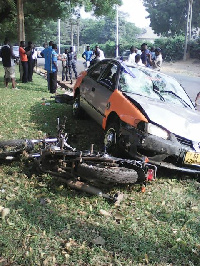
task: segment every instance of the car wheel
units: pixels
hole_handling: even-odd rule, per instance
[[[105,148],[106,146],[106,151],[110,154],[114,156],[119,156],[120,152],[119,147],[119,123],[120,122],[117,121],[109,123],[107,127],[106,128],[105,136],[104,140]]]
[[[130,169],[123,167],[116,167],[106,166],[102,163],[95,164],[95,163],[88,162],[88,164],[86,163],[82,163],[78,165],[76,174],[83,179],[88,180],[93,180],[91,181],[97,180],[98,182],[107,183],[111,183],[130,184],[134,184],[138,179],[138,174],[134,169]]]
[[[73,103],[73,116],[77,119],[81,118],[81,113],[80,98],[80,94],[76,96]]]

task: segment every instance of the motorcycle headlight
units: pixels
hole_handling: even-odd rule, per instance
[[[167,140],[169,137],[169,135],[167,131],[153,124],[149,123],[147,125],[147,133],[151,134],[164,139]]]

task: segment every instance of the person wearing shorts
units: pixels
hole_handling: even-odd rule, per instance
[[[4,44],[1,49],[0,53],[0,57],[2,57],[2,61],[5,72],[4,81],[5,79],[5,85],[6,89],[11,78],[12,85],[12,88],[17,90],[16,86],[15,75],[15,64],[14,60],[18,58],[13,54],[13,50],[9,43],[9,41],[6,37],[4,43]]]

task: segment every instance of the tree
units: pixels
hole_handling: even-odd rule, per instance
[[[174,36],[180,34],[184,34],[185,32],[188,13],[188,0],[143,0],[144,6],[146,7],[146,11],[149,13],[149,17],[151,22],[150,25],[155,33],[160,34],[167,36]],[[200,0],[193,0],[193,18],[192,27],[196,27],[200,26],[200,18],[199,14],[200,6]]]
[[[89,19],[81,20],[81,33],[80,40],[81,44],[93,43],[97,43],[101,44],[105,43],[109,40],[115,42],[116,38],[116,21],[112,19],[109,17],[105,17],[102,19],[95,20],[93,19]],[[119,12],[119,37],[120,43],[131,43],[135,40],[137,35],[140,33],[141,29],[137,28],[134,23],[126,22],[126,14],[122,12]]]
[[[25,0],[24,3],[24,11],[26,32],[31,31],[35,26],[35,22],[38,26],[39,23],[43,24],[43,22],[51,20],[56,20],[59,18],[69,18],[76,12],[77,8],[84,6],[86,11],[93,11],[95,16],[112,15],[114,14],[114,7],[116,4],[121,5],[123,0],[111,0],[107,1],[97,0],[73,0],[69,1],[63,0],[56,0],[49,2],[49,0]],[[0,27],[1,31],[0,36],[7,35],[11,39],[16,41],[17,15],[17,0],[0,0]]]
[[[188,41],[189,43],[191,39],[192,23],[192,10],[193,0],[188,0],[188,8],[187,19],[186,26],[185,41],[184,54],[183,59],[186,60],[187,55],[188,43]]]

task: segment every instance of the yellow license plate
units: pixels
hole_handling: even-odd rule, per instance
[[[200,153],[191,152],[187,152],[185,156],[184,163],[187,164],[194,164],[198,165],[196,164],[200,165]]]

